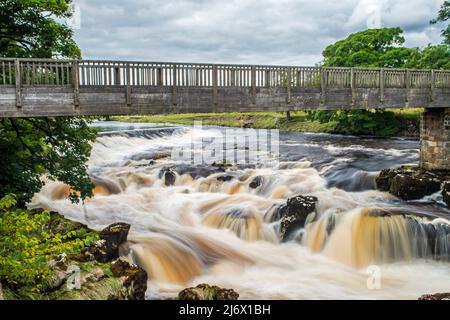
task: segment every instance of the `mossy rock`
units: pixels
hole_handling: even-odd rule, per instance
[[[232,289],[227,289],[221,288],[217,286],[213,286],[206,284],[199,284],[198,286],[184,289],[178,295],[178,300],[236,300],[239,298],[239,294]]]
[[[417,200],[437,192],[441,189],[442,184],[449,176],[449,172],[433,171],[429,171],[423,170],[418,167],[405,166],[400,168],[382,170],[376,180],[377,188],[382,191],[386,191],[404,200]]]

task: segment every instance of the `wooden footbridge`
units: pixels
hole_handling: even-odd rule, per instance
[[[428,169],[441,169],[450,170],[450,71],[432,70],[279,66],[136,62],[132,61],[53,60],[31,59],[0,59],[0,117],[31,117],[54,116],[160,114],[177,113],[280,111],[335,109],[399,108],[422,107],[426,110],[422,115],[421,130],[421,167]]]
[[[283,66],[272,66],[144,62],[71,60],[9,59],[0,59],[0,117],[25,117],[91,115],[117,115],[216,112],[286,111],[310,109],[351,109],[409,107],[442,108],[450,107],[450,71],[436,70],[385,69],[363,68],[338,68]]]

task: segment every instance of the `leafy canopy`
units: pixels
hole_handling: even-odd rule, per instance
[[[414,49],[402,47],[405,41],[400,28],[385,28],[381,29],[370,29],[352,34],[345,39],[328,46],[323,52],[324,59],[323,66],[346,67],[402,67],[415,58],[418,54],[417,49]]]
[[[0,120],[0,195],[5,195],[12,192],[16,194],[21,202],[28,202],[34,193],[40,190],[43,184],[40,175],[45,175],[50,179],[56,179],[72,186],[71,199],[76,201],[78,197],[84,199],[92,195],[93,185],[87,173],[86,162],[90,153],[91,147],[89,141],[93,141],[96,136],[96,131],[92,130],[84,119],[80,118],[33,118],[21,119],[5,118]]]
[[[90,142],[96,138],[96,131],[88,126],[87,119],[79,118],[48,118],[8,119],[0,119],[0,197],[13,193],[17,195],[19,203],[23,204],[29,201],[34,193],[39,191],[43,184],[39,177],[46,175],[51,179],[57,179],[71,186],[71,199],[75,201],[80,197],[84,199],[92,195],[93,186],[87,173],[86,163],[91,150]],[[68,58],[79,58],[82,54],[73,39],[73,32],[62,20],[72,16],[71,0],[1,0],[0,5],[0,57],[22,57],[45,58],[59,57]]]
[[[81,58],[81,52],[73,39],[73,30],[65,24],[58,21],[72,16],[71,0],[2,0],[0,3],[0,56],[7,57],[26,57],[41,58],[60,57]]]
[[[430,23],[433,24],[444,22],[450,20],[450,0],[446,0],[441,6],[438,15],[435,19],[431,20]],[[448,24],[443,30],[442,28],[441,34],[444,38],[444,44],[450,45],[450,24]]]

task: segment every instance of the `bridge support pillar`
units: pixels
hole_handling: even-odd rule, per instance
[[[450,108],[430,108],[425,110],[421,117],[420,140],[420,167],[427,170],[450,170]]]

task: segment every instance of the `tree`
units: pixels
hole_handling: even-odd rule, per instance
[[[438,12],[438,16],[434,19],[430,21],[431,24],[435,24],[440,22],[444,22],[450,19],[450,0],[446,0],[441,6],[439,11]],[[444,38],[444,44],[450,45],[450,23],[449,25],[441,31],[441,33]]]
[[[413,63],[408,67],[412,68],[425,69],[450,69],[450,50],[448,45],[442,44],[440,45],[429,45],[423,49],[422,49],[420,53],[420,57]]]
[[[29,201],[34,193],[39,191],[43,184],[41,178],[43,174],[50,179],[56,179],[69,185],[72,191],[70,196],[73,201],[86,198],[92,195],[93,184],[88,176],[86,162],[89,156],[91,148],[90,142],[96,138],[96,131],[88,126],[88,118],[4,118],[0,120],[0,198],[10,193],[15,193],[21,205]],[[79,58],[82,54],[72,38],[73,32],[69,27],[60,21],[71,16],[71,0],[1,0],[0,5],[0,56],[50,58],[54,57],[71,58]]]
[[[66,25],[55,20],[68,18],[72,16],[71,0],[2,0],[0,3],[0,56],[7,57],[27,57],[42,58],[61,57],[80,58],[82,53],[72,38],[73,34],[72,29]]]
[[[324,59],[323,66],[346,67],[394,67],[398,68],[403,67],[418,59],[420,53],[417,48],[406,48],[402,46],[406,40],[402,35],[403,31],[399,28],[385,28],[381,29],[370,29],[355,33],[345,39],[328,46],[323,52]]]

